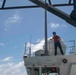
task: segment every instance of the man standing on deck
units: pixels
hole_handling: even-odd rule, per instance
[[[57,47],[59,47],[61,54],[64,55],[62,48],[60,41],[60,39],[61,41],[60,36],[56,35],[56,32],[53,32],[53,36],[50,40],[54,39],[54,45],[55,51],[55,55],[57,55]]]

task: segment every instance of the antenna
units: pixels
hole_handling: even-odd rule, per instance
[[[30,42],[29,53],[29,57],[31,57],[31,34],[30,36]]]

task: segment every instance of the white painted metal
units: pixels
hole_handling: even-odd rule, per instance
[[[46,65],[48,67],[59,67],[60,69],[60,75],[70,75],[71,65],[71,64],[76,62],[76,55],[71,55],[65,56],[67,55],[61,56],[63,55],[59,55],[55,56],[44,56],[30,57],[24,58],[24,61],[25,65],[28,69],[29,66],[30,68],[33,67],[34,64],[34,67],[40,67],[38,68],[43,67]],[[64,58],[65,59],[67,59],[67,63],[63,63]]]
[[[32,57],[28,57],[24,56],[24,64],[27,69],[27,73],[29,73],[26,75],[45,75],[45,74],[42,74],[42,69],[43,67],[46,68],[50,67],[48,68],[55,67],[59,68],[59,69],[58,73],[50,73],[48,74],[47,72],[46,75],[73,75],[73,74],[76,75],[76,74],[75,70],[72,69],[76,69],[76,67],[72,68],[74,67],[71,66],[75,65],[76,66],[76,55],[60,55],[59,51],[58,53],[55,57],[54,52],[54,50],[53,52],[54,48],[52,48],[53,42],[53,40],[50,41],[49,39],[48,44],[49,46],[50,44],[50,48],[48,45],[49,55],[50,56],[42,56],[40,55],[44,54],[44,50],[40,50],[35,53],[36,56]],[[61,41],[62,47],[65,46],[63,49],[64,52],[66,52],[66,46],[63,41]],[[35,73],[35,69],[37,69],[39,71],[38,74]]]

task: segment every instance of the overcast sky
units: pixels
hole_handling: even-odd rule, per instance
[[[44,15],[44,9],[40,8],[31,8],[29,9],[21,9],[5,10],[0,10],[0,74],[3,75],[26,75],[25,66],[24,68],[23,62],[24,46],[25,43],[28,43],[28,47],[29,45],[30,39],[32,44],[32,49],[37,49],[42,48],[42,47],[44,40],[45,36],[44,31],[44,22],[45,24]],[[47,12],[47,23],[48,33],[48,37],[49,39],[52,35],[52,32],[55,31],[56,31],[59,36],[65,41],[76,40],[76,28],[69,24],[65,21],[49,12]],[[10,6],[27,5],[32,5],[34,4],[27,0],[6,0],[6,5],[4,6]],[[70,15],[70,14],[73,9],[72,5],[67,7],[56,7],[59,9]],[[55,3],[68,3],[68,1],[66,0],[52,0],[53,5]],[[65,42],[68,48],[67,47],[67,52],[69,52],[69,47],[73,45],[73,43],[71,42]],[[0,6],[2,5],[2,1],[4,0],[0,0]],[[37,43],[39,44],[36,44]]]

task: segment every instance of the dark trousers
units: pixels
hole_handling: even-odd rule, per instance
[[[61,44],[59,43],[61,42],[56,42],[54,43],[55,51],[55,55],[57,55],[57,47],[59,47],[61,54],[64,55]]]

